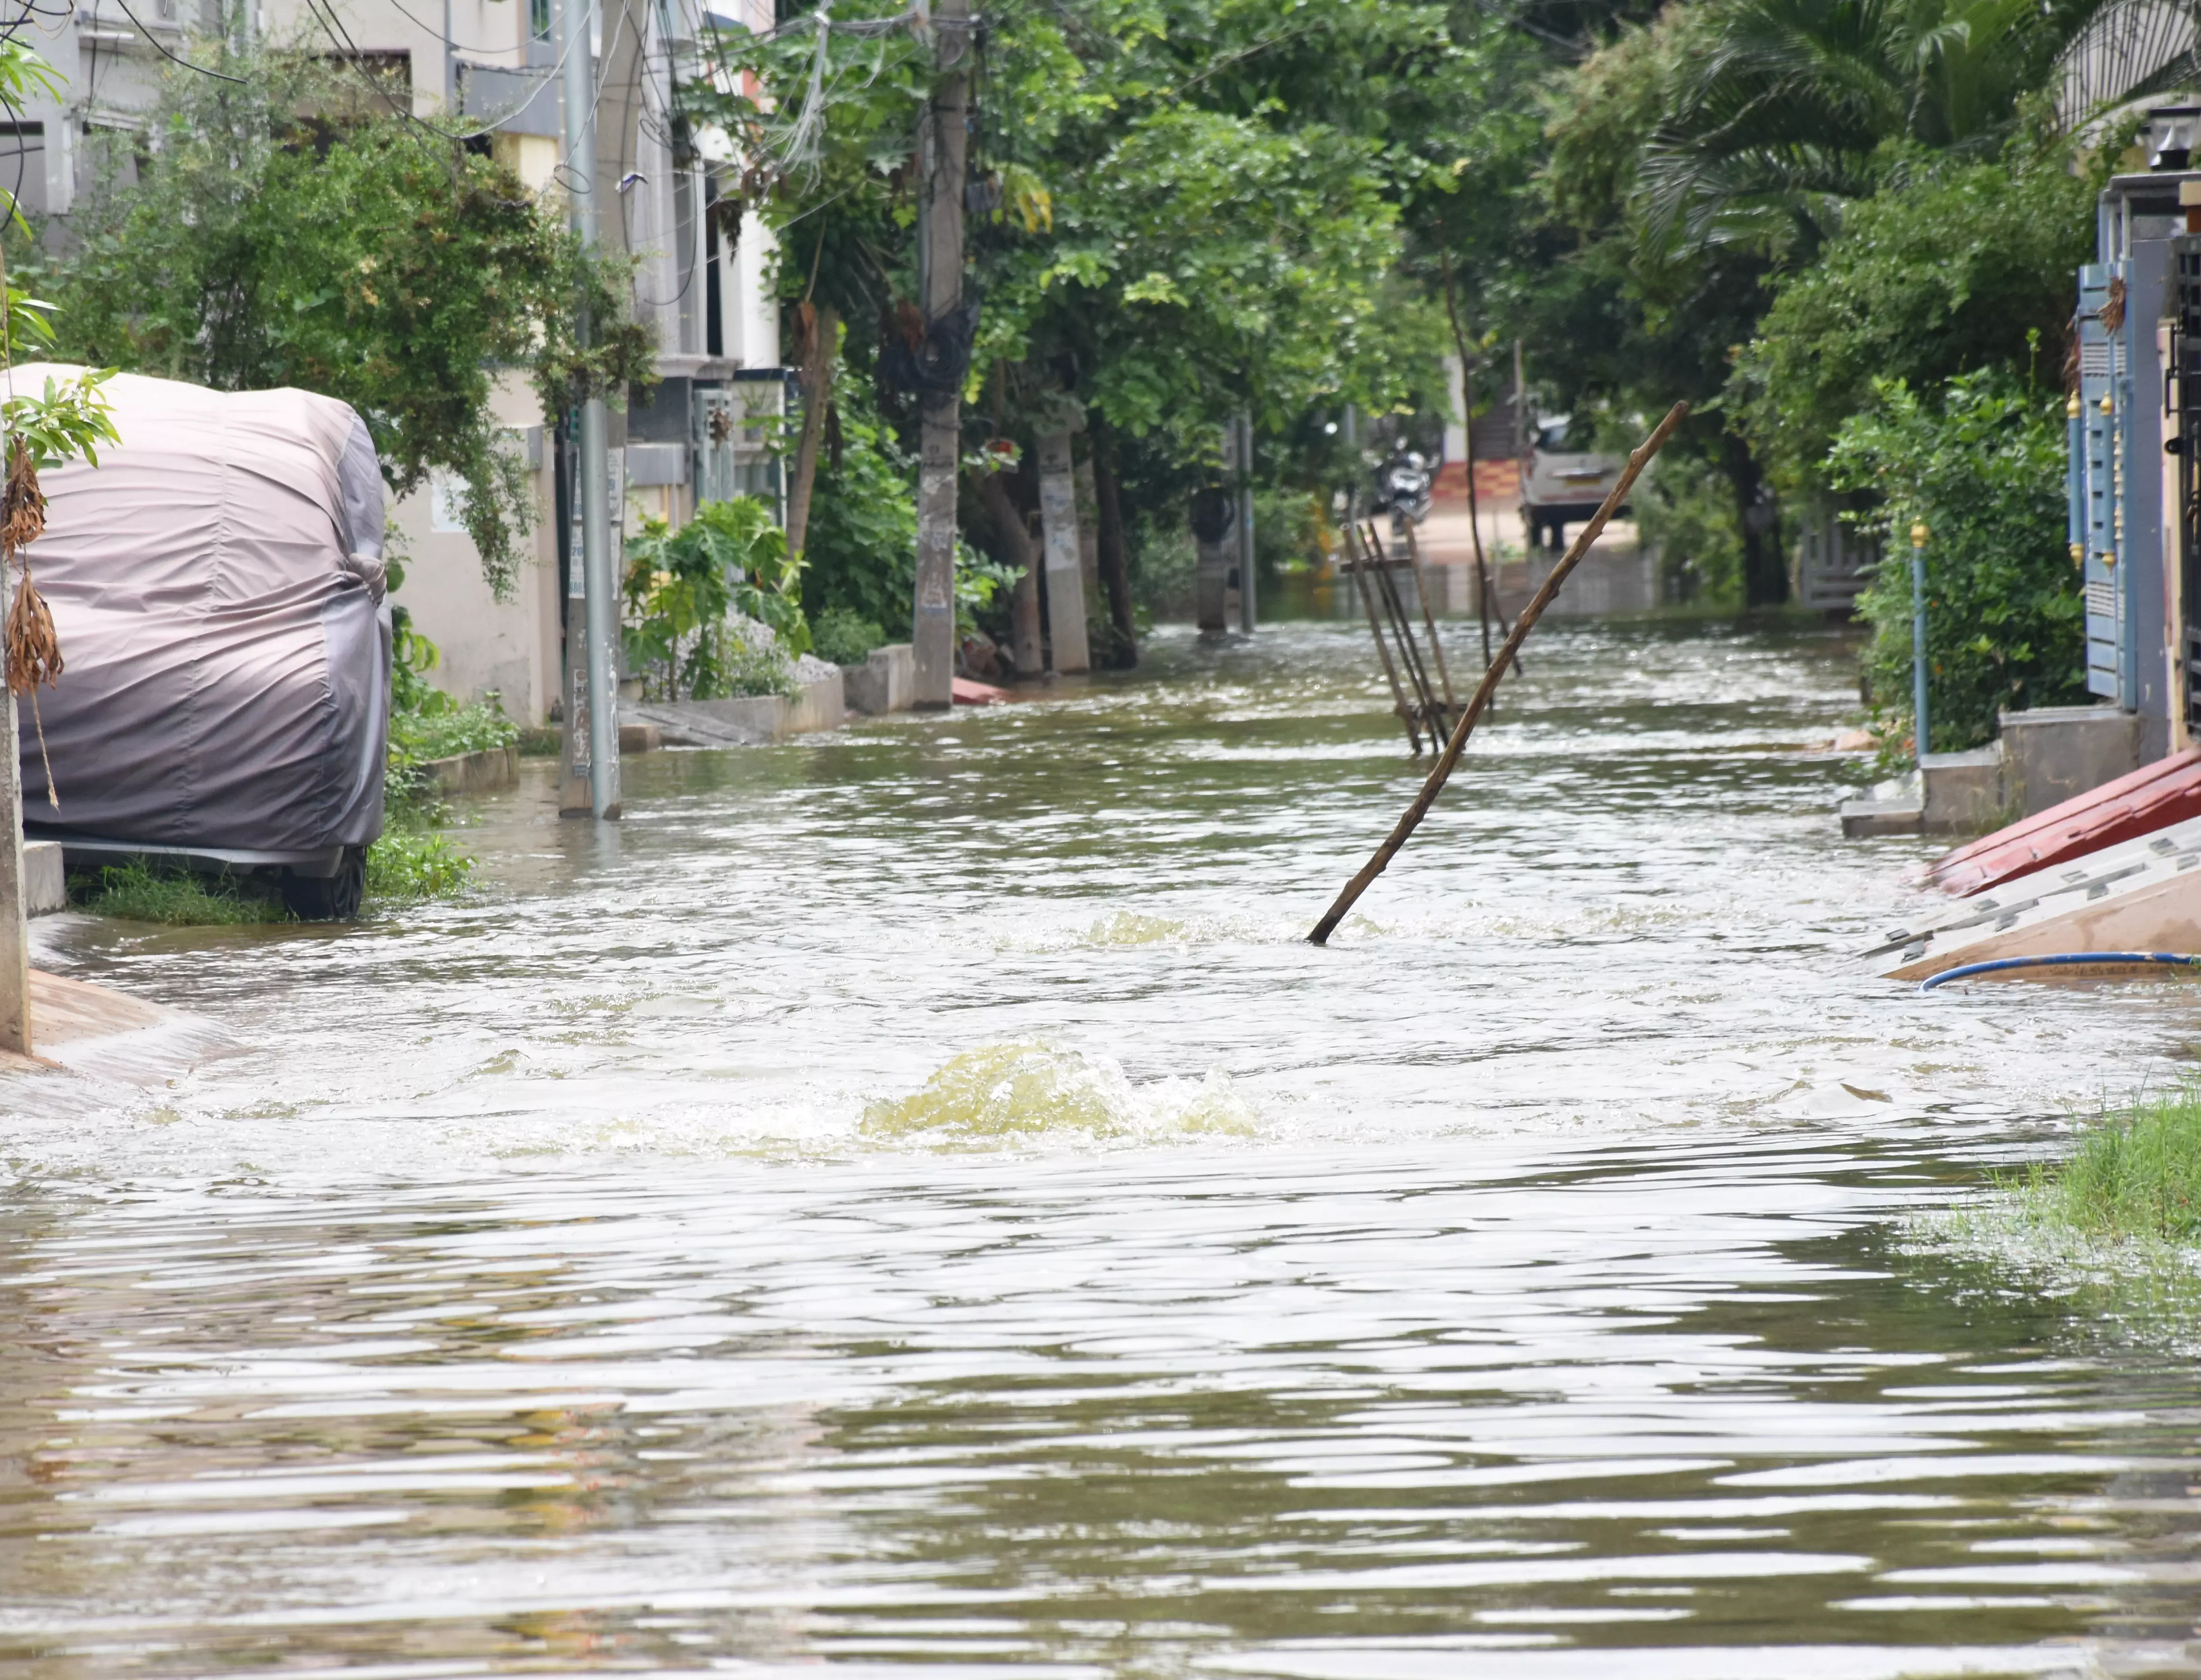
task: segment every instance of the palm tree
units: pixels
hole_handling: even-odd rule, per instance
[[[2113,0],[1741,0],[1723,8],[1703,56],[1682,67],[1663,120],[1642,156],[1636,207],[1653,246],[1674,250],[1741,240],[1777,249],[1799,237],[1810,248],[1823,232],[1834,202],[1869,194],[1876,183],[1874,155],[1886,142],[1905,141],[1938,149],[1993,151],[2015,128],[2022,99],[2057,79],[2065,53]]]

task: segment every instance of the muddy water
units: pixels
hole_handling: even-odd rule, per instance
[[[874,723],[785,748],[631,761],[627,822],[603,834],[544,816],[539,781],[478,813],[483,893],[346,932],[154,933],[63,919],[41,928],[49,963],[214,1016],[248,1048],[165,1089],[41,1099],[0,1128],[0,1665],[38,1677],[329,1668],[386,1676],[585,1668],[1155,1675],[1661,1677],[2193,1673],[2201,1592],[2201,1389],[2186,1359],[1902,1237],[1905,1215],[1966,1194],[1988,1167],[2052,1148],[2063,1116],[2176,1067],[2201,1029],[2192,993],[2167,987],[1925,997],[1876,984],[1840,960],[1909,904],[1905,841],[1846,846],[1832,834],[1834,765],[1808,751],[1845,710],[1852,669],[1827,637],[1650,626],[1554,629],[1428,828],[1328,952],[1297,941],[1415,785],[1348,631],[1306,625],[1217,653],[1165,637],[1141,679],[1036,705]]]

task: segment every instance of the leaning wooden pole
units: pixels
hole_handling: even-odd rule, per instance
[[[1452,733],[1423,787],[1387,839],[1345,887],[1309,935],[1309,942],[1321,946],[1423,821],[1446,783],[1513,655],[1556,596],[1562,584],[1605,526],[1643,470],[1687,416],[1690,405],[1678,401],[1641,446],[1633,452],[1616,485],[1524,609]]]
[[[1348,524],[1345,531],[1347,544],[1348,570],[1352,572],[1365,606],[1377,652],[1394,699],[1394,708],[1406,729],[1414,757],[1418,758],[1422,747],[1414,711],[1408,704],[1379,619],[1373,589],[1368,580],[1365,561],[1361,558],[1361,542],[1353,527]]]
[[[1421,560],[1413,524],[1410,519],[1405,532],[1409,559],[1417,583],[1417,597],[1442,689],[1444,703],[1448,713],[1458,707],[1430,606],[1427,573]]]
[[[1382,605],[1407,682],[1415,689],[1417,711],[1427,728],[1433,751],[1449,729],[1450,719],[1441,712],[1412,631],[1412,625],[1393,574],[1392,564],[1381,546],[1372,521],[1364,530],[1364,552],[1376,562],[1374,588]]]

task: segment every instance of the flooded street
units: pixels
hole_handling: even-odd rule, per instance
[[[1042,703],[876,721],[775,748],[629,759],[623,826],[558,822],[543,765],[477,812],[483,891],[341,932],[43,922],[42,964],[214,1018],[244,1047],[158,1092],[80,1092],[0,1125],[0,1665],[38,1679],[312,1669],[388,1677],[580,1669],[1158,1676],[1699,1677],[2201,1673],[2201,1384],[2189,1360],[1904,1238],[1903,1221],[2055,1146],[2067,1117],[2172,1074],[2201,1040],[2201,1003],[2178,986],[1916,994],[1846,961],[1921,898],[1902,878],[1922,843],[1840,840],[1838,763],[1816,752],[1855,701],[1855,663],[1823,632],[1579,622],[1541,632],[1432,817],[1326,951],[1302,938],[1420,784],[1351,627],[1287,625],[1221,651],[1165,631],[1138,674]]]

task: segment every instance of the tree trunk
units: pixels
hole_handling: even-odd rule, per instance
[[[788,499],[786,531],[789,553],[801,554],[805,546],[819,457],[831,398],[839,331],[838,313],[830,306],[813,307],[807,303],[800,307],[807,317],[807,337],[801,378],[804,407],[803,420]]]
[[[1114,470],[1112,437],[1106,429],[1096,423],[1091,435],[1091,453],[1096,500],[1099,574],[1108,599],[1114,640],[1109,663],[1112,668],[1128,670],[1136,667],[1138,654],[1124,533],[1118,480]]]
[[[1787,565],[1779,541],[1777,511],[1765,487],[1762,471],[1745,440],[1729,430],[1722,436],[1722,465],[1734,491],[1742,548],[1742,583],[1746,606],[1779,606],[1789,600]]]
[[[1033,542],[1024,515],[1009,495],[1000,472],[972,473],[973,487],[993,525],[1007,563],[1019,573],[1011,600],[1012,655],[1018,676],[1038,676],[1044,669],[1037,574],[1041,553]]]

